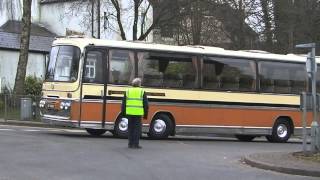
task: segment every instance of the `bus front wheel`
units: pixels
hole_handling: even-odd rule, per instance
[[[275,142],[280,143],[287,142],[290,137],[292,133],[292,129],[290,124],[288,120],[287,119],[279,118],[275,123],[272,130],[272,135],[267,135],[266,137],[269,142]]]
[[[127,138],[128,136],[128,119],[124,117],[119,117],[116,122],[115,125],[113,133],[114,136],[121,138]]]
[[[150,125],[149,133],[148,134],[150,138],[155,139],[163,139],[168,137],[171,132],[173,128],[173,124],[171,119],[165,114],[159,114],[154,117]]]
[[[87,128],[86,130],[90,135],[95,136],[99,136],[103,135],[106,131],[105,129],[93,129]]]

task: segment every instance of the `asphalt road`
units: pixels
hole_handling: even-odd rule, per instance
[[[231,138],[212,137],[208,138],[190,137],[181,137],[171,138],[167,140],[148,140],[146,137],[141,140],[142,149],[127,149],[127,140],[114,138],[108,133],[101,137],[90,137],[85,131],[79,130],[69,130],[8,126],[1,125],[0,128],[0,180],[98,180],[102,179],[109,180],[125,180],[129,179],[136,180],[207,180],[257,180],[267,180],[271,179],[278,180],[310,180],[315,178],[285,174],[253,168],[241,162],[241,157],[249,154],[261,152],[285,152],[298,151],[302,148],[300,143],[292,139],[289,143],[279,144],[268,143],[265,139],[261,138],[251,142],[240,142],[235,139]]]

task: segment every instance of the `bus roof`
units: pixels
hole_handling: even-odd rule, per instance
[[[87,46],[91,45],[100,46],[112,47],[117,48],[149,50],[171,52],[197,54],[211,55],[222,56],[227,56],[243,58],[257,59],[276,60],[283,61],[306,62],[306,55],[286,54],[288,55],[268,53],[268,52],[257,50],[241,50],[237,51],[233,50],[226,50],[222,48],[217,47],[203,46],[178,46],[159,44],[143,42],[129,41],[122,41],[108,40],[88,38],[69,37],[67,38],[58,38],[53,42],[53,46],[60,45],[73,45],[78,47],[82,50]],[[317,61],[319,64],[320,59],[318,56]]]

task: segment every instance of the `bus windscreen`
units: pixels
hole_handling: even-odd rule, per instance
[[[74,82],[77,80],[78,74],[80,55],[80,49],[76,47],[72,46],[55,46],[51,48],[50,56],[46,76],[46,81],[70,82]]]

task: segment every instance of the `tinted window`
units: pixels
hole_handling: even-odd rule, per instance
[[[134,77],[134,52],[125,50],[110,50],[109,53],[109,71],[110,69],[109,76],[109,83],[116,84],[129,84]]]
[[[80,52],[79,48],[71,46],[57,46],[52,48],[50,55],[49,63],[47,72],[46,76],[46,80],[51,81],[71,81],[73,82],[77,80],[78,73],[78,69],[80,56]]]
[[[205,57],[203,63],[203,88],[206,89],[220,90],[241,91],[254,91],[256,86],[256,75],[255,62],[250,60],[236,59],[227,58]]]
[[[84,82],[91,83],[103,83],[103,66],[104,68],[103,61],[103,53],[98,51],[90,51],[87,53],[87,57],[85,62],[84,75]]]
[[[159,87],[172,88],[188,88],[192,89],[197,87],[196,64],[197,59],[195,57],[184,55],[174,55],[163,53],[144,52],[140,52],[138,54],[139,64],[138,62],[139,70],[139,76],[142,77],[143,82],[142,83],[143,86]]]
[[[306,86],[306,79],[305,81],[306,76],[305,65],[303,64],[288,63],[276,62],[259,62],[259,66],[260,84],[260,88],[261,92],[280,93],[295,93],[297,94],[305,90]]]

